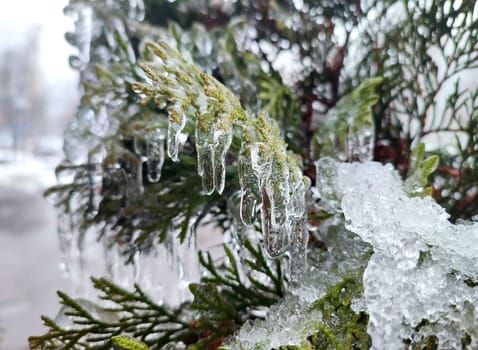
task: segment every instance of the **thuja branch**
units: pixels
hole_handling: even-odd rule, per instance
[[[195,344],[197,349],[202,349],[211,344],[220,345],[223,339],[230,335],[250,318],[254,309],[272,305],[283,296],[284,280],[281,272],[282,268],[280,260],[275,261],[275,270],[269,268],[261,247],[253,245],[250,241],[246,241],[245,250],[250,253],[251,258],[246,260],[247,265],[254,266],[254,270],[238,272],[240,264],[229,250],[225,248],[226,260],[217,266],[210,257],[201,260],[207,274],[199,284],[191,284],[190,289],[195,298],[192,303],[184,303],[176,309],[153,301],[140,286],[135,285],[134,290],[129,291],[104,278],[92,280],[100,298],[106,302],[107,307],[102,307],[86,300],[73,298],[62,292],[58,293],[63,307],[59,315],[54,319],[42,317],[44,324],[50,329],[45,335],[29,337],[30,349],[110,349],[116,335],[130,336],[144,343],[152,349],[159,349],[171,342],[189,345]],[[254,282],[253,272],[261,283]],[[241,279],[243,273],[246,277],[247,283]]]
[[[160,110],[166,108],[168,112],[167,145],[169,155],[173,161],[179,161],[179,151],[186,139],[184,132],[188,124],[194,124],[198,171],[202,179],[203,192],[211,194],[216,190],[220,195],[225,188],[226,156],[234,135],[242,142],[238,163],[239,178],[242,190],[241,211],[241,220],[247,224],[254,224],[257,209],[261,203],[262,231],[265,237],[265,244],[269,254],[275,257],[289,248],[292,240],[291,215],[296,215],[305,220],[305,188],[307,182],[302,175],[300,161],[287,150],[287,145],[276,122],[262,112],[256,117],[246,113],[233,93],[213,77],[204,73],[185,55],[180,54],[165,42],[153,43],[146,43],[144,55],[146,61],[139,64],[145,75],[146,83],[135,83],[132,88],[143,97],[143,103],[155,103]]]

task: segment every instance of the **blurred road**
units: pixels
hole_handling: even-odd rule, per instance
[[[0,350],[21,350],[28,349],[27,336],[41,334],[44,330],[39,316],[43,314],[54,317],[59,308],[56,296],[56,290],[61,289],[65,290],[67,283],[59,269],[59,251],[56,233],[56,215],[51,205],[43,197],[40,189],[27,191],[16,188],[6,187],[0,184]]]

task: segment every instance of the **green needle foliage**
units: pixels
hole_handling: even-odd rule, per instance
[[[311,262],[316,262],[335,250],[324,237],[333,234],[327,220],[343,220],[340,214],[329,214],[307,184],[316,185],[315,161],[324,155],[347,162],[368,159],[391,164],[400,172],[410,197],[430,195],[456,219],[470,220],[478,215],[478,90],[465,80],[478,70],[478,8],[474,1],[444,0],[327,0],[241,0],[231,1],[147,0],[141,1],[71,0],[64,13],[72,15],[77,30],[65,37],[79,52],[69,60],[81,77],[81,98],[76,117],[65,131],[65,159],[57,168],[58,184],[46,192],[59,210],[59,235],[65,253],[76,247],[80,252],[90,236],[104,244],[106,250],[118,252],[125,264],[135,264],[139,256],[155,253],[156,247],[170,247],[175,239],[186,245],[204,223],[214,225],[226,234],[222,257],[200,251],[201,278],[188,286],[193,298],[175,306],[154,299],[142,285],[126,288],[108,278],[92,277],[100,302],[96,303],[59,292],[62,309],[56,318],[42,317],[48,332],[29,338],[31,349],[217,349],[246,323],[264,318],[269,308],[284,299],[298,281],[288,271],[298,264],[296,245],[285,255],[272,260],[263,249],[267,225],[260,225],[258,217],[248,229],[241,226],[238,193],[258,179],[245,171],[244,160],[254,158],[250,146],[257,143],[260,159],[245,165],[267,170],[264,159],[273,159],[267,184],[252,190],[253,212],[261,207],[263,220],[283,190],[295,200],[284,201],[284,213],[302,208],[287,217],[287,223],[303,234],[291,240],[304,243]],[[322,317],[300,347],[306,349],[366,349],[371,346],[367,331],[368,314],[352,311],[351,300],[362,296],[361,273],[339,276],[323,295],[304,309],[318,311]],[[432,336],[418,341],[404,340],[404,347],[430,349],[438,346]],[[281,349],[298,348],[284,343]],[[329,266],[332,274],[341,269]]]
[[[269,266],[262,248],[246,241],[245,248],[251,256],[243,262],[252,269],[248,272],[238,271],[240,264],[229,249],[224,245],[226,260],[219,265],[213,261],[210,254],[202,255],[200,261],[206,273],[199,284],[190,284],[190,289],[194,297],[192,303],[185,303],[175,309],[158,304],[145,293],[139,285],[135,285],[134,290],[129,291],[104,278],[91,278],[101,300],[108,302],[108,307],[101,306],[85,300],[77,300],[62,292],[57,292],[63,307],[59,317],[54,320],[48,317],[42,317],[43,322],[50,329],[45,335],[29,338],[30,349],[111,349],[114,344],[129,350],[128,346],[136,346],[142,350],[146,345],[151,349],[160,349],[170,343],[181,342],[199,349],[209,349],[211,344],[220,345],[221,341],[231,334],[245,321],[254,317],[254,312],[277,302],[284,294],[285,281],[282,275],[281,260],[275,261],[273,268]],[[136,341],[117,337],[120,335],[133,337]],[[134,342],[141,341],[144,345]],[[65,325],[65,319],[70,319]]]

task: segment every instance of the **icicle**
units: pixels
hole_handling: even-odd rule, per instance
[[[263,199],[263,205],[261,209],[263,213],[263,227],[265,238],[265,244],[268,254],[273,257],[281,254],[287,250],[289,246],[291,233],[291,229],[288,210],[290,200],[289,185],[289,173],[288,168],[283,168],[275,157],[272,163],[273,170],[269,179],[267,180],[265,188],[262,189]]]
[[[330,205],[333,210],[339,211],[341,206],[340,203],[340,198],[337,193],[336,186],[336,181],[338,174],[338,162],[330,157],[323,157],[315,162],[316,168],[316,185],[320,195],[323,200]]]
[[[254,223],[257,204],[260,197],[259,188],[259,182],[253,171],[250,156],[250,147],[243,147],[239,153],[238,164],[238,174],[241,187],[240,218],[245,225],[251,225]]]
[[[135,281],[134,278],[134,266],[125,263],[125,253],[124,251],[127,244],[118,242],[117,239],[115,230],[107,230],[101,240],[102,244],[106,270],[111,280],[120,286],[128,289],[134,286]]]
[[[122,152],[118,158],[118,162],[120,166],[125,172],[127,180],[127,198],[135,198],[139,195],[143,193],[142,172],[142,163],[141,159],[134,154],[130,152]]]
[[[119,200],[125,198],[127,194],[127,175],[123,168],[118,167],[120,166],[115,167],[111,166],[104,169],[103,173],[102,196],[103,196],[111,200]]]
[[[61,271],[62,269],[67,277],[72,278],[71,269],[71,253],[73,237],[73,232],[69,215],[62,212],[57,215],[57,229],[60,246],[60,250],[61,256],[60,265]]]
[[[277,256],[284,252],[287,248],[289,243],[291,230],[287,212],[287,206],[289,202],[288,169],[282,167],[278,160],[274,158],[272,152],[267,144],[261,142],[257,142],[244,149],[243,156],[240,160],[239,168],[241,175],[245,175],[245,179],[241,176],[242,194],[241,215],[244,223],[249,224],[253,222],[253,216],[256,204],[255,195],[256,187],[260,195],[262,204],[261,209],[261,216],[262,228],[265,238],[266,249],[270,256]],[[248,152],[250,159],[250,166],[255,176],[248,176],[249,168],[247,157]]]
[[[146,136],[146,141],[147,173],[148,181],[153,182],[158,182],[160,178],[161,174],[162,167],[164,162],[164,135],[161,130],[154,130],[156,131],[149,132]]]
[[[164,162],[164,148],[165,132],[161,129],[148,130],[144,131],[142,127],[140,130],[134,133],[133,142],[133,149],[136,155],[142,156],[142,160],[146,162],[146,175],[149,182],[158,182],[160,179],[162,169]]]
[[[102,179],[101,163],[94,163],[92,162],[87,164],[87,168],[88,188],[89,192],[88,199],[88,205],[86,211],[89,216],[94,217],[98,210],[99,205],[101,198],[100,193],[101,189]]]
[[[73,263],[72,249],[73,249],[74,234],[76,231],[72,221],[72,217],[69,212],[65,212],[62,210],[57,210],[57,230],[59,241],[61,257],[60,260],[60,267],[68,278],[74,278],[74,273],[72,265]],[[74,174],[69,171],[61,171],[56,174],[58,182],[60,185],[73,183]],[[54,198],[54,203],[57,202],[58,198]]]
[[[309,236],[307,228],[306,221],[304,218],[291,218],[292,222],[293,238],[289,251],[290,263],[290,276],[291,282],[297,282],[302,274],[307,270],[307,247]]]
[[[176,237],[176,241],[180,244],[178,248],[179,250],[179,282],[178,286],[180,299],[181,303],[191,300],[191,294],[189,290],[189,283],[196,283],[200,280],[200,276],[196,235],[194,227],[194,219],[191,219],[188,236],[184,242],[180,243]]]
[[[238,164],[238,170],[242,193],[241,195],[240,216],[243,223],[251,226],[254,222],[257,205],[262,196],[262,189],[265,185],[266,180],[270,175],[272,161],[272,157],[266,144],[261,143],[257,143],[252,145],[242,147],[239,155]]]
[[[300,276],[307,268],[307,254],[308,234],[306,222],[306,201],[305,197],[307,191],[310,187],[310,180],[308,177],[304,177],[299,169],[296,169],[290,178],[290,182],[291,200],[289,208],[289,216],[292,223],[292,240],[289,252],[290,262],[290,277],[292,282],[297,282]]]
[[[169,119],[167,135],[167,149],[169,157],[175,162],[179,162],[179,154],[183,146],[187,139],[187,135],[183,134],[182,132],[186,124],[186,116],[174,110],[170,110],[169,115]]]
[[[215,188],[214,179],[214,164],[215,160],[214,155],[214,133],[211,125],[207,130],[203,130],[198,119],[195,131],[195,138],[197,155],[198,165],[198,173],[201,177],[202,181],[202,189],[207,194],[212,194]]]
[[[67,33],[67,40],[79,49],[78,56],[70,56],[70,64],[72,68],[82,71],[86,68],[90,60],[91,43],[93,30],[93,12],[92,8],[83,4],[78,4],[74,5],[68,5],[65,9],[65,13],[73,18],[75,22],[75,33]]]
[[[247,240],[254,248],[260,244],[261,235],[253,225],[248,226],[242,221],[241,214],[242,191],[239,191],[230,196],[227,202],[227,208],[228,212],[233,219],[232,224],[230,229],[233,251],[241,261],[241,264],[238,264],[239,271],[244,277],[244,281],[248,280],[247,276],[251,277],[257,281],[265,284],[269,283],[267,276],[260,272],[250,267],[246,261],[254,260],[255,258],[249,250],[244,248],[245,244]],[[273,260],[266,260],[272,270],[275,263]]]
[[[369,125],[361,125],[360,128],[349,127],[347,138],[347,144],[348,160],[351,161],[362,161],[360,162],[368,161],[373,159],[375,133],[373,124]]]
[[[226,155],[232,141],[232,128],[224,129],[222,123],[213,124],[205,126],[204,119],[208,116],[201,114],[196,122],[195,137],[198,162],[198,172],[202,179],[203,191],[207,194],[211,194],[215,190],[220,194],[223,192],[225,184],[226,167],[225,163],[226,159]]]
[[[215,143],[214,152],[214,178],[215,188],[218,193],[222,194],[225,186],[226,168],[226,154],[229,149],[232,142],[233,134],[232,128],[226,129],[228,130],[221,129],[216,126],[214,130],[214,139]]]
[[[88,215],[94,217],[97,213],[98,209],[101,199],[101,195],[102,177],[103,177],[101,165],[105,156],[105,152],[104,148],[100,146],[96,148],[89,152],[88,162],[87,167],[87,174],[89,190],[88,206],[87,211]]]
[[[191,218],[188,236],[185,241],[181,243],[178,237],[180,232],[180,228],[181,222],[174,220],[170,225],[164,242],[160,245],[154,244],[147,250],[143,250],[138,247],[138,250],[133,261],[135,266],[135,275],[134,282],[140,284],[144,292],[160,304],[167,304],[168,306],[175,307],[186,301],[190,301],[192,297],[188,289],[189,283],[198,282],[200,278],[198,256],[198,252],[196,242],[196,236],[193,230],[194,219]]]

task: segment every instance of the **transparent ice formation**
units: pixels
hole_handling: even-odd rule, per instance
[[[198,252],[195,233],[191,232],[188,239],[181,243],[178,238],[179,230],[175,228],[171,225],[164,243],[160,245],[153,245],[150,251],[145,251],[139,250],[134,261],[135,275],[134,283],[138,283],[141,287],[156,303],[163,304],[173,307],[178,307],[182,303],[193,299],[188,287],[190,283],[197,283],[200,278],[198,256]],[[128,287],[132,288],[134,284],[130,284]]]
[[[363,277],[364,291],[363,301],[370,318],[367,330],[372,339],[372,349],[402,349],[405,341],[417,342],[433,335],[437,338],[440,349],[460,349],[464,338],[470,339],[469,349],[478,348],[478,290],[472,286],[478,281],[478,224],[453,224],[448,221],[448,213],[430,198],[408,197],[401,180],[392,166],[371,162],[361,163],[335,163],[335,169],[329,169],[329,174],[334,174],[335,184],[328,192],[335,192],[346,220],[346,227],[372,245],[374,253],[370,259]],[[326,160],[332,168],[334,163]]]
[[[232,142],[232,127],[226,130],[220,128],[218,124],[213,124],[204,132],[198,122],[196,126],[196,133],[195,137],[198,166],[198,173],[202,179],[202,185],[203,191],[207,194],[211,194],[216,190],[220,195],[223,191],[225,186],[226,166],[226,154]]]
[[[306,241],[305,218],[305,201],[301,198],[292,200],[293,195],[305,197],[305,191],[300,190],[299,184],[303,182],[299,160],[290,161],[286,145],[282,139],[280,129],[276,122],[264,113],[260,113],[257,117],[250,116],[243,110],[238,99],[225,87],[214,78],[200,71],[184,52],[179,53],[165,42],[146,44],[153,58],[140,64],[146,79],[146,83],[135,83],[133,89],[146,101],[151,100],[156,101],[158,96],[164,96],[167,100],[167,108],[169,116],[167,146],[169,155],[174,162],[179,160],[180,143],[178,137],[185,129],[189,130],[187,117],[195,121],[195,142],[198,166],[198,172],[201,177],[203,192],[207,194],[222,193],[225,185],[226,169],[226,154],[232,143],[234,127],[242,134],[244,140],[237,163],[242,195],[241,206],[241,216],[245,225],[253,225],[256,221],[256,215],[259,210],[265,247],[269,256],[276,257],[289,250],[294,243],[297,235],[300,242]],[[302,217],[291,223],[289,210],[303,213]],[[293,183],[289,182],[290,172],[301,172],[294,175]],[[302,242],[293,248],[298,251],[302,249]],[[290,202],[301,207],[291,208]],[[297,190],[292,194],[290,185]]]
[[[250,144],[244,144],[240,152],[238,162],[238,170],[241,187],[240,216],[242,221],[245,225],[254,225],[256,213],[260,208],[262,232],[264,236],[264,242],[267,253],[272,257],[278,256],[288,250],[293,262],[293,270],[299,270],[298,266],[304,265],[306,258],[305,249],[308,239],[308,234],[306,226],[306,204],[305,199],[307,190],[310,184],[310,180],[302,175],[302,170],[290,162],[286,153],[279,150],[272,151],[268,144],[261,142],[257,142]]]
[[[355,312],[365,311],[370,317],[367,329],[372,341],[372,349],[404,349],[407,343],[416,344],[436,337],[439,349],[460,349],[466,340],[466,348],[473,349],[478,347],[478,293],[476,289],[478,277],[478,224],[469,222],[454,225],[448,221],[448,214],[430,198],[409,197],[405,192],[402,180],[392,166],[373,162],[357,163],[343,163],[324,157],[318,164],[323,171],[320,186],[343,212],[347,231],[332,223],[320,227],[321,236],[327,247],[327,251],[315,257],[309,257],[310,264],[302,273],[284,299],[270,309],[265,319],[247,323],[225,346],[234,349],[250,348],[263,349],[277,348],[282,345],[302,345],[306,336],[314,332],[322,321],[321,313],[307,307],[324,296],[328,288],[350,273],[356,274],[366,265],[363,277],[364,292],[362,297],[354,297],[351,306]]]
[[[380,78],[364,80],[355,90],[341,99],[334,108],[330,109],[326,116],[323,123],[316,133],[316,138],[319,145],[321,157],[331,157],[340,161],[364,161],[371,160],[373,156],[375,129],[371,112],[371,108],[378,100],[378,95],[373,91],[382,80]]]
[[[187,135],[182,132],[186,124],[186,116],[181,113],[176,113],[173,109],[169,113],[169,122],[167,132],[167,148],[168,156],[175,162],[179,161],[179,155],[187,139]]]
[[[132,150],[110,141],[122,123],[137,115],[139,108],[130,106],[127,100],[129,85],[137,79],[136,57],[127,35],[144,14],[143,0],[71,0],[65,11],[75,22],[75,30],[67,35],[67,40],[79,50],[70,60],[72,67],[79,71],[81,80],[84,84],[83,97],[75,119],[69,125],[65,133],[65,166],[73,165],[74,171],[60,171],[59,183],[66,185],[81,182],[82,188],[65,200],[68,213],[59,213],[58,230],[62,255],[62,267],[71,279],[73,287],[71,295],[77,298],[94,299],[96,294],[90,281],[90,275],[111,277],[114,282],[128,289],[132,289],[135,282],[140,282],[145,292],[160,302],[175,306],[182,302],[190,299],[188,284],[199,280],[196,242],[194,233],[188,234],[189,240],[181,244],[178,239],[179,231],[173,222],[163,245],[155,245],[149,252],[141,246],[135,246],[134,237],[119,242],[116,228],[108,226],[104,223],[95,225],[89,222],[85,225],[85,210],[88,219],[94,219],[100,206],[105,203],[120,211],[143,193],[143,183],[154,183],[160,181],[165,154],[169,152],[170,158],[176,161],[187,138],[185,133],[186,117],[178,104],[161,106],[170,111],[169,128],[158,125],[129,130],[131,139],[121,141],[131,142]],[[232,133],[222,133],[217,127],[213,136],[212,159],[214,188],[221,193],[224,187],[225,171],[225,156],[231,142]],[[132,264],[125,265],[126,255],[134,256]],[[120,22],[112,13],[119,14],[126,19]],[[101,242],[96,241],[101,231]],[[131,249],[137,249],[136,253],[131,253]]]
[[[346,230],[343,225],[332,223],[321,228],[322,237],[328,248],[326,252],[309,258],[309,263],[295,283],[289,287],[287,295],[268,310],[264,320],[249,321],[230,339],[225,344],[226,349],[247,349],[268,350],[288,345],[293,346],[300,346],[305,343],[308,336],[316,332],[323,321],[322,315],[320,311],[311,307],[314,302],[324,297],[330,287],[338,283],[346,276],[353,274],[359,276],[361,270],[366,263],[370,252],[370,247],[354,234]]]
[[[289,219],[291,223],[291,246],[289,251],[290,263],[290,278],[294,283],[306,269],[307,253],[307,247],[309,236],[306,220],[307,216],[306,209],[306,193],[310,188],[310,178],[302,176],[302,172],[297,168],[293,174],[289,177],[290,200],[290,204],[288,209]]]
[[[162,168],[164,163],[165,151],[164,152],[165,135],[164,131],[159,128],[151,130],[142,130],[141,133],[137,133],[133,138],[134,144],[134,152],[138,155],[142,156],[146,163],[146,168],[147,178],[149,182],[157,182],[160,180]]]

